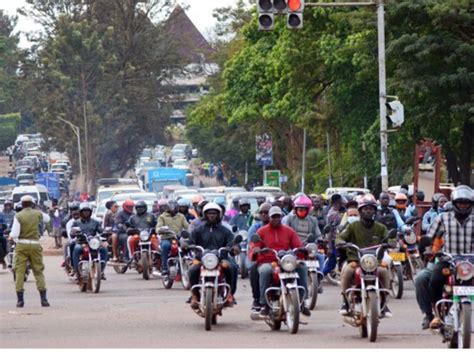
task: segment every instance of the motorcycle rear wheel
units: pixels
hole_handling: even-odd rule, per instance
[[[211,288],[205,288],[203,298],[204,296],[204,310],[205,326],[205,330],[210,332],[212,325],[213,312],[212,301],[213,293]]]
[[[309,309],[313,311],[316,306],[318,297],[319,282],[319,279],[317,273],[313,272],[309,275],[308,281],[309,281],[308,289],[308,293]]]
[[[471,310],[471,304],[467,303],[463,303],[465,304],[461,304],[460,317],[459,315],[460,325],[458,335],[458,348],[470,348],[471,342],[471,315],[472,317]]]
[[[163,286],[167,289],[171,289],[173,285],[174,281],[175,280],[171,279],[169,275],[165,275],[167,276],[163,276],[162,279]]]
[[[114,271],[118,274],[123,274],[128,270],[128,266],[127,265],[123,266],[119,266],[115,265],[116,266],[113,266]]]
[[[367,323],[367,329],[370,342],[375,342],[377,338],[377,332],[379,320],[378,311],[378,299],[375,293],[371,292],[368,296],[368,312],[366,321]]]
[[[287,295],[286,294],[287,300],[287,304],[288,308],[286,311],[286,323],[288,328],[288,332],[292,334],[297,334],[299,327],[299,323],[300,309],[299,304],[298,289],[290,289]]]

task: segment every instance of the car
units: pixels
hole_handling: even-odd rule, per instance
[[[192,150],[192,156],[193,158],[197,158],[199,153],[198,151],[199,150],[195,148],[193,149]]]
[[[275,196],[280,196],[284,194],[284,192],[279,187],[267,186],[258,186],[253,188],[253,191],[258,192],[268,192]]]
[[[98,180],[98,187],[96,197],[96,202],[98,206],[102,200],[110,200],[113,195],[124,193],[134,193],[143,192],[143,189],[141,188],[137,179],[129,179],[107,178],[103,178]]]
[[[208,193],[204,193],[202,194],[205,200],[208,201],[218,203],[224,201],[224,206],[225,204],[225,197],[226,197],[225,193],[210,192]]]
[[[232,202],[234,198],[240,199],[245,198],[250,202],[251,208],[250,207],[251,213],[255,213],[258,210],[259,204],[258,202],[265,201],[268,199],[273,198],[273,194],[266,192],[244,192],[232,192],[226,194],[226,201],[225,205],[227,211],[233,206]]]
[[[172,150],[171,155],[171,159],[173,162],[178,159],[186,159],[186,154],[184,150],[179,149],[177,150]]]
[[[26,174],[20,174],[16,176],[17,181],[19,186],[28,185],[34,185],[35,183],[35,179],[34,174],[30,174],[24,173]]]
[[[209,187],[199,188],[198,191],[200,193],[224,193],[224,191],[226,187],[224,186],[212,186],[214,187]]]
[[[48,190],[44,185],[36,184],[37,185],[21,186],[15,187],[12,192],[12,201],[15,203],[19,203],[22,197],[28,195],[32,196],[36,201],[38,205],[47,207],[51,207],[52,203],[49,197]]]
[[[335,187],[331,188],[327,188],[324,193],[329,197],[336,193],[343,195],[350,195],[365,194],[370,193],[370,189],[351,187]]]

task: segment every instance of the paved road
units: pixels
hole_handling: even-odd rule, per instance
[[[73,347],[227,347],[235,348],[250,347],[341,348],[385,348],[444,347],[439,338],[428,331],[420,331],[421,316],[417,310],[412,284],[406,283],[407,291],[402,300],[391,300],[391,308],[395,316],[391,319],[385,319],[381,322],[378,343],[372,344],[366,339],[359,338],[357,329],[343,323],[337,312],[340,300],[338,288],[326,285],[318,307],[309,319],[307,325],[301,325],[299,334],[291,335],[285,331],[273,332],[262,322],[251,321],[249,317],[250,299],[250,288],[247,280],[240,280],[237,295],[238,305],[226,310],[211,333],[205,331],[203,319],[194,314],[184,301],[189,294],[178,285],[171,290],[165,290],[158,278],[144,282],[135,271],[118,276],[111,268],[107,273],[108,279],[103,285],[100,294],[82,293],[68,280],[60,267],[61,257],[48,255],[45,259],[46,267],[46,277],[51,308],[41,308],[33,277],[26,283],[25,308],[15,309],[16,301],[11,273],[0,269],[0,347],[46,347],[50,348]]]

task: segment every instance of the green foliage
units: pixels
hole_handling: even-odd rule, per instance
[[[9,114],[0,115],[0,151],[4,150],[8,147],[14,144],[18,131],[17,129],[20,118],[20,113],[11,113]]]

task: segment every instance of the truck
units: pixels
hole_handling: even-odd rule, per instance
[[[43,172],[41,173],[37,173],[35,177],[35,183],[38,184],[43,185],[47,188],[50,198],[59,200],[59,199],[61,195],[60,188],[60,179],[58,174],[57,173],[47,172]]]
[[[144,186],[147,192],[156,192],[154,193],[162,192],[165,185],[181,185],[188,186],[192,185],[192,175],[188,169],[182,169],[167,167],[161,167],[159,168],[145,168],[143,172],[142,178],[144,179]]]

